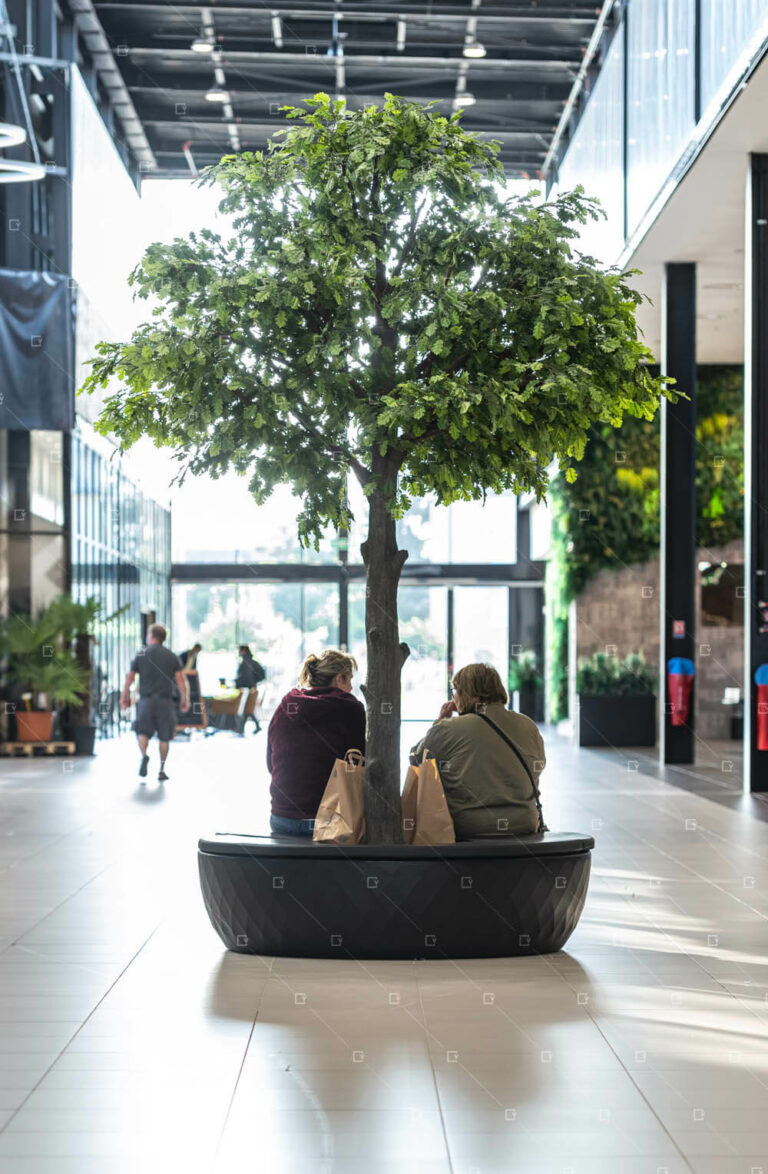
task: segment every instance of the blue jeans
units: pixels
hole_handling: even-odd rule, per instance
[[[314,826],[314,818],[296,819],[280,816],[272,814],[270,818],[271,831],[277,835],[288,835],[308,837],[312,837]]]

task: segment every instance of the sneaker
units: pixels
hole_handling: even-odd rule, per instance
[[[158,781],[163,782],[167,780],[168,776],[163,768],[161,768],[158,775]]]
[[[145,754],[142,758],[140,767],[139,772],[139,776],[143,779],[147,778],[148,771],[149,759],[149,755]]]

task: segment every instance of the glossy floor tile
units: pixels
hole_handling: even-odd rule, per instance
[[[165,789],[137,787],[135,747],[129,739],[101,744],[95,760],[0,761],[0,1166],[5,1174],[162,1174],[233,1174],[245,1168],[279,1174],[513,1174],[768,1174],[768,823],[753,816],[754,805],[712,800],[712,785],[672,785],[644,754],[581,751],[551,736],[542,790],[549,826],[592,833],[597,839],[589,897],[581,923],[565,951],[552,957],[421,962],[351,962],[234,956],[224,952],[203,911],[196,870],[196,839],[212,831],[265,830],[268,802],[263,739],[220,737],[174,745]]]

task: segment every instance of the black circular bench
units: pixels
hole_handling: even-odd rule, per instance
[[[199,869],[203,898],[213,926],[228,949],[242,953],[321,958],[341,957],[388,959],[491,957],[550,953],[563,947],[579,920],[587,892],[593,838],[578,833],[491,837],[438,846],[370,845],[340,847],[292,837],[219,834],[199,841]]]

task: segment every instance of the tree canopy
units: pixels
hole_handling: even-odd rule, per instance
[[[369,496],[377,487],[375,457],[390,454],[398,475],[385,486],[390,512],[400,517],[414,497],[432,492],[441,504],[507,489],[545,494],[553,461],[573,479],[592,423],[620,424],[624,414],[652,418],[662,389],[645,367],[650,354],[637,336],[634,313],[640,298],[624,276],[574,252],[580,225],[599,211],[580,189],[547,202],[507,196],[496,148],[463,130],[458,119],[390,95],[383,106],[351,112],[321,93],[300,109],[287,109],[292,124],[267,151],[226,156],[202,178],[223,188],[222,212],[232,214],[235,232],[226,238],[209,229],[149,247],[130,279],[140,298],[156,300],[152,314],[127,343],[100,343],[85,390],[116,382],[98,424],[128,447],[144,435],[175,450],[181,473],[246,472],[258,503],[283,481],[304,499],[298,534],[309,542],[327,525],[347,525],[346,476],[353,471]]]

